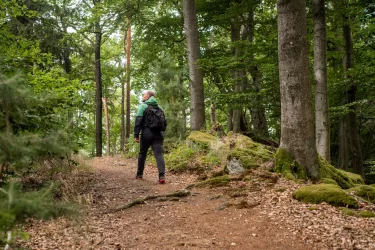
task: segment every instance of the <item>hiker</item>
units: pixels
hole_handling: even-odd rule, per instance
[[[136,179],[143,179],[143,173],[148,150],[151,145],[154,154],[156,159],[159,176],[159,183],[164,185],[165,181],[165,164],[163,154],[162,152],[163,148],[164,135],[165,131],[167,125],[163,110],[159,107],[157,102],[155,98],[156,94],[154,91],[148,90],[143,92],[142,99],[142,103],[139,107],[136,116],[134,131],[134,136],[137,143],[140,143],[140,148],[138,160],[138,168],[136,176]]]

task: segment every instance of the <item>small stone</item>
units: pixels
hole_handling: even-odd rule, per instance
[[[232,242],[231,245],[232,246],[236,246],[236,243]]]

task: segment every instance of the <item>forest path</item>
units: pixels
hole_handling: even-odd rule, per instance
[[[164,194],[182,189],[196,180],[197,176],[184,174],[180,175],[167,174],[167,182],[163,185],[157,184],[157,169],[152,166],[147,166],[145,171],[144,180],[134,180],[137,160],[112,157],[90,159],[89,163],[95,170],[95,180],[92,188],[93,202],[87,213],[82,215],[80,219],[74,221],[62,218],[57,220],[46,222],[32,221],[27,229],[31,239],[25,244],[32,249],[295,249],[312,249],[312,245],[303,242],[299,235],[288,230],[287,226],[277,221],[271,221],[268,214],[272,211],[265,211],[267,206],[260,205],[262,201],[255,197],[265,190],[261,188],[251,190],[254,196],[246,197],[246,204],[253,204],[242,209],[227,204],[240,204],[244,197],[228,196],[224,188],[206,189],[193,189],[190,196],[174,201],[161,199],[148,201],[143,204],[122,211],[114,212],[109,211],[133,200],[147,195]],[[230,187],[236,189],[240,191],[240,187]],[[271,203],[269,199],[263,201]]]

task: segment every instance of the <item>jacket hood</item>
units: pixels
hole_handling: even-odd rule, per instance
[[[145,102],[147,105],[158,106],[157,100],[156,100],[154,96],[152,96],[146,101]]]

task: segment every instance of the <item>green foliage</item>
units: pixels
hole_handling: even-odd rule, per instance
[[[23,192],[19,183],[12,182],[7,186],[0,189],[0,233],[0,243],[5,242],[5,238],[1,237],[5,235],[5,232],[14,230],[16,225],[24,222],[28,218],[49,219],[64,215],[74,214],[75,208],[68,204],[55,202],[53,198],[54,185],[51,185],[50,187],[42,189],[38,191],[30,192]]]
[[[358,204],[356,200],[339,187],[339,186],[331,184],[318,184],[316,185],[312,185],[304,186],[296,190],[293,194],[293,198],[305,202],[318,204],[317,203],[327,202],[329,204],[336,206],[341,206],[346,207],[357,208]]]

